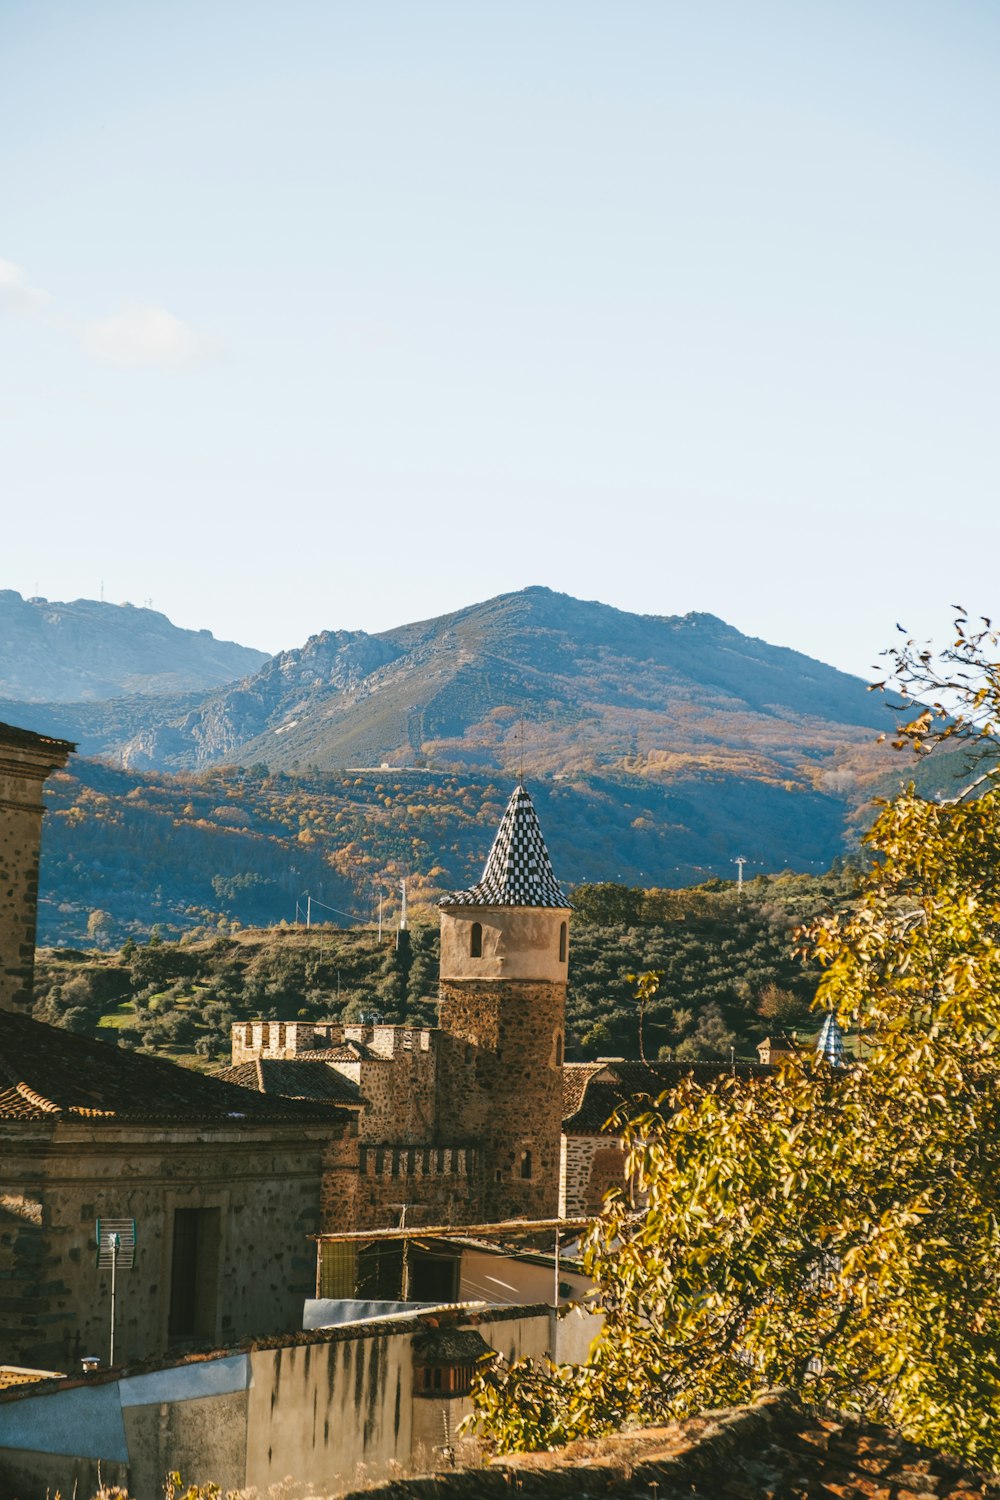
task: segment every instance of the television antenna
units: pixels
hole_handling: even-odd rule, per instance
[[[97,1265],[99,1269],[111,1269],[111,1299],[109,1367],[114,1365],[115,1348],[117,1280],[118,1270],[133,1269],[136,1243],[136,1220],[129,1218],[106,1218],[96,1220],[97,1254]]]
[[[743,889],[744,867],[747,862],[746,858],[742,856],[738,856],[733,861],[737,866],[738,870],[737,883],[738,908],[741,904]]]

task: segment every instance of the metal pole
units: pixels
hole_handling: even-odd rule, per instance
[[[558,1363],[557,1348],[558,1322],[558,1311],[560,1304],[560,1252],[559,1231],[557,1227],[554,1238],[554,1278],[553,1293],[552,1342],[551,1357],[553,1363]]]
[[[118,1233],[114,1232],[109,1237],[111,1253],[111,1309],[109,1366],[114,1366],[115,1350],[116,1289],[116,1271],[120,1240]]]
[[[307,895],[307,922],[306,920],[307,930],[311,927],[311,895]]]

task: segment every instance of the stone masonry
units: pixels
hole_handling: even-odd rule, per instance
[[[33,983],[41,822],[43,810],[42,788],[46,777],[54,769],[63,767],[74,747],[71,743],[0,723],[0,1009],[29,1010]]]

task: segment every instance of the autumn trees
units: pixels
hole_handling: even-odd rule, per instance
[[[960,616],[952,647],[937,659],[909,640],[893,655],[891,684],[916,697],[935,685],[934,703],[907,716],[898,737],[924,754],[957,743],[975,753],[977,779],[949,802],[922,798],[910,788],[883,807],[866,841],[874,861],[851,912],[815,923],[809,940],[824,969],[817,1002],[863,1038],[863,1064],[837,1069],[812,1058],[788,1060],[773,1076],[699,1087],[691,1080],[627,1125],[629,1164],[650,1204],[639,1218],[624,1195],[612,1201],[589,1237],[587,1261],[600,1286],[606,1323],[587,1365],[498,1367],[475,1394],[480,1421],[500,1448],[543,1446],[623,1425],[646,1424],[745,1399],[764,1386],[791,1385],[809,1398],[897,1425],[907,1436],[995,1465],[1000,1450],[1000,827],[998,642],[987,624],[974,632]]]

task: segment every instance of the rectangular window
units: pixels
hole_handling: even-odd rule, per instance
[[[219,1266],[220,1210],[216,1208],[176,1209],[174,1213],[169,1324],[170,1338],[213,1339],[216,1335],[217,1301]]]

